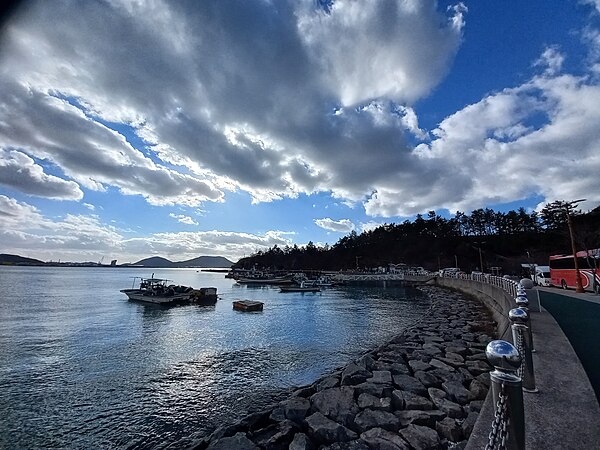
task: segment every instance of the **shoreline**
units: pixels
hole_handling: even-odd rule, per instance
[[[337,449],[341,448],[364,449],[425,449],[464,448],[488,391],[490,367],[485,358],[485,347],[496,330],[490,312],[478,301],[455,291],[423,285],[420,289],[431,299],[430,310],[412,325],[386,343],[362,355],[339,370],[323,376],[310,385],[297,389],[286,399],[262,411],[251,414],[232,425],[221,427],[191,447],[198,450],[241,449]]]

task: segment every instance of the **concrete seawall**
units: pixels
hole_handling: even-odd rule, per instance
[[[588,378],[573,348],[553,317],[546,310],[538,311],[530,310],[535,347],[534,360],[535,374],[539,393],[525,393],[524,398],[526,433],[526,448],[531,449],[585,449],[600,448],[600,408]],[[498,337],[510,341],[510,324],[507,318],[508,311],[516,306],[513,299],[501,288],[472,280],[445,278],[436,278],[436,284],[461,291],[477,298],[488,307],[497,323]],[[483,449],[487,443],[494,412],[490,394],[488,395],[467,446],[467,450]],[[594,341],[589,345],[597,345]]]

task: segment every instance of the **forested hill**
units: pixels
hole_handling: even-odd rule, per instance
[[[453,218],[444,218],[432,211],[426,217],[418,215],[415,220],[394,224],[386,224],[360,234],[353,231],[331,246],[317,247],[311,242],[301,248],[297,246],[280,248],[276,246],[266,251],[261,251],[239,261],[235,267],[270,267],[274,269],[314,269],[333,270],[383,266],[389,263],[404,263],[436,270],[441,267],[454,267],[456,261],[461,269],[469,271],[480,268],[480,250],[484,268],[501,267],[505,273],[520,273],[520,263],[547,264],[549,255],[571,252],[566,215],[561,202],[555,202],[538,213],[529,213],[523,208],[505,213],[486,209],[479,209],[467,214],[458,211]],[[600,247],[600,207],[586,214],[571,211],[575,233],[576,246],[580,250]]]
[[[152,257],[141,260],[132,265],[157,268],[183,268],[187,267],[206,268],[229,268],[234,264],[229,260],[220,256],[201,256],[196,258],[184,261],[174,262],[162,257]]]
[[[7,265],[17,264],[20,265],[44,265],[44,262],[36,259],[24,257],[18,255],[6,254],[0,254],[0,264]]]

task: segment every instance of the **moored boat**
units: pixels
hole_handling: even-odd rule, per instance
[[[281,286],[280,288],[280,292],[320,292],[320,287],[312,285],[307,285],[303,282],[302,281],[299,285]]]
[[[146,302],[165,305],[170,304],[186,302],[190,300],[190,294],[194,291],[191,287],[185,286],[167,285],[171,280],[155,278],[140,278],[139,288],[121,289],[120,291],[128,296],[129,300]],[[134,277],[134,285],[136,279],[139,277]]]

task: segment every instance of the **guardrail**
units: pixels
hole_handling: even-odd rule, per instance
[[[533,337],[531,331],[531,320],[525,288],[520,282],[501,277],[485,274],[445,273],[441,277],[476,281],[496,286],[502,289],[515,299],[516,307],[507,312],[511,325],[513,344],[503,340],[496,340],[489,343],[486,349],[486,357],[494,369],[490,374],[491,387],[494,407],[494,417],[485,450],[525,450],[525,421],[523,397],[523,393],[531,393],[538,392],[536,387],[532,354],[533,348]]]
[[[460,272],[456,273],[449,272],[440,275],[445,278],[466,279],[485,283],[499,287],[506,291],[512,296],[516,296],[519,284],[519,282],[506,278],[483,273],[478,273],[468,274]]]

